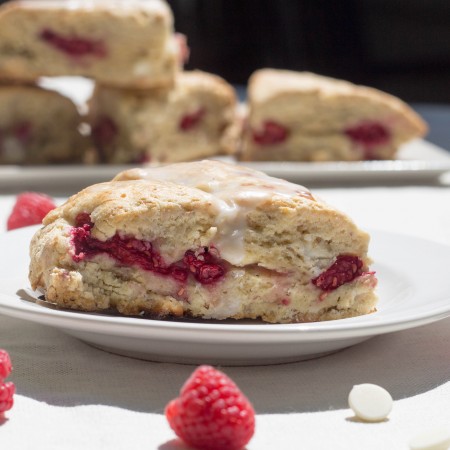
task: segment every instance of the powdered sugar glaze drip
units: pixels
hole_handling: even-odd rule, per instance
[[[124,176],[119,175],[115,180],[126,179],[146,179],[172,182],[201,190],[211,196],[211,207],[216,217],[217,234],[214,240],[214,244],[220,252],[222,258],[235,265],[239,265],[244,257],[244,237],[247,225],[247,214],[272,198],[279,197],[287,200],[296,197],[301,197],[310,201],[315,201],[309,190],[303,186],[272,177],[260,172],[240,166],[235,166],[223,163],[226,170],[222,171],[218,170],[217,162],[205,161],[198,164],[181,163],[146,169],[136,169],[126,172]]]

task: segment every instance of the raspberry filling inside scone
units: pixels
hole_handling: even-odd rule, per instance
[[[312,280],[312,283],[323,291],[333,291],[344,284],[352,281],[363,274],[362,267],[363,269],[363,261],[356,256],[350,255],[341,255],[337,257],[335,262],[326,270],[317,277]]]
[[[132,163],[137,164],[143,164],[148,163],[151,161],[151,157],[146,151],[142,152],[132,161]]]
[[[40,36],[41,39],[60,51],[72,57],[81,57],[90,55],[99,58],[107,57],[107,49],[105,43],[100,40],[96,40],[74,36],[70,37],[63,36],[47,28],[41,31]]]
[[[366,153],[366,159],[372,159],[377,156],[374,151],[375,147],[389,144],[391,137],[390,131],[381,123],[374,121],[367,121],[345,129],[344,132],[355,144],[362,146]]]
[[[92,129],[92,135],[95,145],[102,146],[111,144],[118,133],[118,127],[114,120],[109,117],[103,116],[95,124]]]
[[[155,250],[151,242],[117,234],[106,241],[101,241],[91,236],[92,223],[89,214],[84,213],[77,215],[75,227],[71,230],[74,251],[72,259],[76,262],[80,262],[101,253],[107,254],[121,264],[128,266],[137,265],[145,270],[172,277],[179,282],[185,282],[190,274],[199,282],[203,284],[211,284],[221,279],[226,272],[218,251],[214,246],[204,247],[197,251],[187,250],[182,260],[167,265],[160,253]],[[311,280],[314,285],[323,291],[328,292],[332,291],[364,274],[363,269],[363,262],[359,257],[352,255],[340,255],[332,265],[318,276]]]
[[[116,122],[111,118],[107,116],[101,116],[92,127],[91,135],[94,144],[97,151],[99,160],[102,162],[107,162],[107,148],[115,143],[115,141],[119,133],[119,128]],[[150,162],[151,158],[147,151],[142,151],[134,158],[129,163],[142,164]]]
[[[179,125],[179,129],[186,132],[197,127],[205,116],[206,112],[205,108],[199,108],[198,110],[192,113],[184,115],[181,119]]]
[[[101,116],[93,126],[91,132],[92,139],[98,154],[100,161],[105,162],[106,160],[105,148],[112,144],[117,136],[119,131],[118,127],[115,121],[109,117],[105,116]]]
[[[27,144],[30,140],[32,136],[32,125],[29,121],[25,121],[23,122],[17,123],[12,129],[12,135],[16,138],[23,144]]]
[[[261,129],[255,130],[254,128],[252,131],[252,137],[254,142],[260,145],[265,146],[279,144],[284,142],[288,137],[290,133],[288,129],[275,121],[270,120],[263,123]]]
[[[218,281],[224,276],[226,271],[220,259],[218,251],[213,247],[204,247],[197,251],[190,250],[186,251],[183,259],[169,265],[165,263],[163,258],[153,247],[151,242],[117,234],[105,241],[101,241],[92,237],[91,232],[93,225],[88,214],[82,213],[76,219],[76,226],[71,230],[74,253],[72,257],[75,262],[80,262],[91,258],[98,254],[106,254],[113,258],[120,264],[127,266],[137,265],[144,270],[174,278],[177,282],[186,282],[190,274],[201,284],[212,284]]]

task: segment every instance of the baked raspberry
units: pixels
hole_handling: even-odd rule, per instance
[[[107,50],[103,41],[76,37],[65,37],[49,29],[44,29],[40,34],[41,39],[48,43],[57,49],[73,57],[80,57],[90,55],[101,58],[107,56]]]
[[[17,197],[16,202],[10,215],[7,221],[7,230],[11,230],[31,225],[40,224],[47,213],[56,207],[56,206],[51,198],[45,194],[33,192],[26,192],[21,194]]]
[[[192,113],[183,116],[179,124],[179,128],[184,131],[188,131],[196,127],[201,121],[205,115],[207,111],[203,108],[201,108],[196,111]]]
[[[30,122],[20,122],[14,126],[13,131],[14,136],[23,144],[27,144],[30,141],[32,133],[32,126]]]
[[[138,156],[134,159],[133,163],[136,164],[145,164],[150,162],[151,161],[151,157],[148,153],[144,151]]]
[[[1,153],[3,143],[3,139],[10,136],[16,139],[23,145],[28,144],[31,139],[32,135],[32,127],[31,123],[27,122],[20,122],[8,129],[0,130],[0,151]]]
[[[274,121],[265,121],[262,126],[261,130],[253,130],[252,133],[253,141],[258,144],[263,146],[270,145],[278,144],[284,142],[288,138],[289,134],[289,130],[285,127]]]
[[[0,381],[1,381],[9,376],[12,370],[12,366],[9,354],[6,350],[0,349]]]
[[[390,139],[390,132],[385,126],[378,122],[372,121],[367,121],[346,129],[344,132],[348,137],[368,151],[365,159],[372,159],[373,154],[369,151],[374,147],[388,144]]]
[[[221,278],[225,272],[222,266],[215,263],[215,258],[206,246],[201,253],[197,255],[192,251],[187,251],[183,260],[188,267],[191,273],[193,273],[196,279],[203,284],[210,284]]]
[[[108,145],[113,141],[116,136],[118,132],[118,128],[115,122],[109,117],[104,116],[100,118],[92,128],[92,137],[96,145],[101,146]]]
[[[105,241],[101,241],[91,236],[92,221],[88,213],[80,213],[75,220],[76,226],[71,230],[74,252],[72,257],[75,262],[80,262],[101,253],[106,254],[125,266],[137,265],[146,270],[163,275],[168,275],[181,282],[185,282],[190,274],[198,281],[203,284],[211,284],[220,280],[225,275],[225,270],[219,263],[219,255],[217,249],[205,247],[198,252],[188,250],[181,261],[167,265],[162,257],[153,247],[151,242],[117,234]]]
[[[13,405],[13,398],[15,391],[15,385],[11,382],[7,382],[5,383],[1,382],[0,385],[0,419],[3,415],[3,413],[11,409]]]
[[[92,228],[93,224],[91,220],[90,215],[90,214],[85,212],[83,213],[79,213],[76,218],[75,221],[76,228],[77,227],[84,227],[82,226],[87,225],[89,226],[89,230]]]
[[[324,291],[332,291],[344,284],[352,281],[363,273],[362,271],[363,263],[361,259],[356,256],[350,255],[341,255],[336,258],[336,260],[328,269],[312,280],[313,284]]]
[[[166,406],[165,414],[170,426],[181,439],[189,445],[201,450],[238,450],[243,448],[250,440],[254,433],[255,425],[255,414],[252,405],[232,380],[223,373],[210,366],[199,366],[182,387],[179,397],[173,400]]]

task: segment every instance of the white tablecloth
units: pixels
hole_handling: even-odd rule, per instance
[[[319,359],[274,366],[244,367],[225,367],[221,369],[233,378],[254,404],[257,414],[256,432],[247,449],[293,449],[394,450],[408,449],[408,440],[420,431],[439,426],[450,427],[450,318],[430,325],[377,337],[358,345]],[[23,321],[0,316],[0,346],[10,352],[14,365],[14,372],[10,378],[17,386],[16,404],[0,427],[0,447],[8,450],[95,449],[137,449],[180,450],[186,448],[177,440],[163,417],[164,405],[176,395],[181,385],[193,370],[194,366],[147,362],[105,353],[51,328]],[[358,187],[312,190],[324,199],[348,213],[363,228],[393,231],[429,239],[450,245],[450,188],[445,186],[424,186],[420,187]],[[358,422],[348,408],[347,397],[352,385],[362,383],[375,383],[389,389],[395,401],[394,408],[387,421],[373,424]],[[0,196],[0,230],[14,201],[13,196]],[[450,263],[444,270],[450,276]]]

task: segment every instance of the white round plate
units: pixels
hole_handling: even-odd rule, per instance
[[[378,293],[379,297],[378,312],[359,317],[334,321],[299,324],[265,324],[253,321],[206,322],[202,321],[170,321],[86,313],[55,309],[35,300],[28,286],[28,247],[32,236],[38,227],[29,227],[0,235],[0,246],[3,256],[0,262],[0,313],[57,328],[96,347],[116,353],[148,360],[198,364],[246,365],[271,364],[312,358],[356,344],[374,336],[424,325],[450,316],[450,278],[447,272],[450,265],[450,247],[429,241],[387,232],[373,231],[370,254],[376,262],[373,266],[379,280]]]

